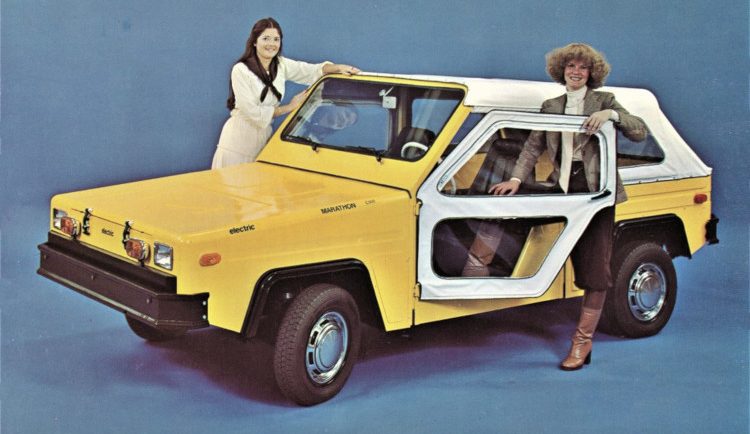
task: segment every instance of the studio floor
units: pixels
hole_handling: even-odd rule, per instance
[[[329,402],[305,409],[288,403],[276,389],[271,368],[271,347],[261,342],[243,342],[231,333],[213,328],[192,332],[180,340],[163,344],[146,343],[131,332],[120,314],[36,275],[36,245],[45,239],[45,209],[28,207],[4,219],[4,228],[23,222],[42,229],[26,233],[2,231],[3,242],[17,247],[12,261],[6,256],[0,288],[2,295],[0,388],[2,433],[224,433],[325,432],[400,433],[518,432],[539,433],[748,433],[748,289],[705,286],[705,274],[722,272],[709,249],[741,249],[743,241],[726,235],[721,244],[703,249],[691,260],[677,259],[679,286],[677,307],[668,326],[657,336],[633,340],[598,334],[591,365],[575,373],[557,370],[575,322],[579,301],[554,302],[417,327],[404,334],[368,330],[366,348],[342,392]]]

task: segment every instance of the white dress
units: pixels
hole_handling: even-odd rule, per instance
[[[264,101],[260,102],[260,95],[264,87],[263,82],[242,63],[236,63],[232,69],[231,82],[235,97],[235,108],[231,111],[230,116],[223,126],[212,164],[213,169],[254,161],[272,134],[272,124],[274,109],[281,103],[269,89]],[[275,88],[284,95],[286,79],[301,84],[310,85],[323,75],[323,67],[327,62],[312,64],[279,57],[279,66],[277,75],[273,83]]]

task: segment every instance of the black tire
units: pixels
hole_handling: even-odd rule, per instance
[[[604,331],[611,334],[635,338],[655,335],[667,324],[675,307],[677,294],[677,283],[675,270],[671,257],[660,245],[650,242],[633,242],[618,248],[613,259],[613,277],[614,285],[606,300],[603,327]]]
[[[153,327],[126,314],[126,320],[129,327],[136,335],[145,340],[153,342],[162,342],[179,338],[186,334],[187,329],[181,328],[176,328],[164,329]]]
[[[316,284],[306,289],[294,299],[282,319],[276,341],[273,364],[276,381],[281,392],[292,401],[300,405],[307,406],[318,404],[335,396],[343,387],[349,376],[356,361],[360,346],[360,319],[356,302],[348,292],[339,287],[327,284]]]

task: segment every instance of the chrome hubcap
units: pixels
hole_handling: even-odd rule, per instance
[[[664,274],[660,267],[652,263],[644,263],[637,268],[629,280],[628,291],[628,302],[630,310],[636,319],[645,322],[649,321],[656,317],[663,308],[667,293],[667,282]]]
[[[331,382],[343,366],[348,347],[348,328],[344,317],[336,312],[328,312],[321,316],[311,329],[306,349],[306,368],[309,378],[314,382],[321,385]]]

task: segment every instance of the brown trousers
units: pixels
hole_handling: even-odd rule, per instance
[[[611,206],[599,211],[592,219],[574,248],[571,254],[575,277],[575,284],[580,288],[592,291],[606,291],[613,285],[611,271],[611,256],[612,256],[615,207]],[[589,192],[583,170],[576,171],[575,163],[569,186],[569,192]]]

